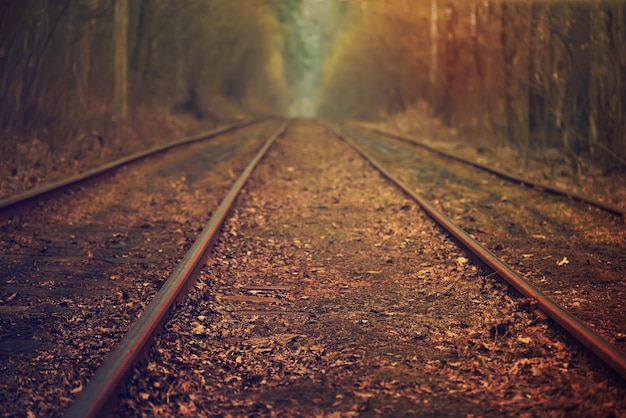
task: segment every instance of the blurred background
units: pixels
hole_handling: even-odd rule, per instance
[[[129,137],[141,145],[143,137],[182,132],[222,121],[261,115],[387,121],[408,129],[426,119],[477,140],[514,147],[522,158],[551,152],[573,160],[590,159],[604,165],[607,170],[623,170],[626,165],[626,1],[311,0],[0,0],[0,150],[3,162],[37,147],[48,153],[62,152],[75,158],[93,147],[123,148]],[[5,163],[0,168],[1,176],[15,175],[18,168]]]

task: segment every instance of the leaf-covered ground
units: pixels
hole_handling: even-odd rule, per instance
[[[566,337],[526,310],[524,301],[510,295],[502,284],[475,267],[464,253],[410,201],[377,174],[351,150],[318,125],[304,122],[293,124],[257,170],[228,221],[212,257],[186,302],[178,307],[144,363],[135,370],[117,408],[117,415],[228,416],[561,416],[618,416],[626,414],[626,388],[580,349],[569,344]]]
[[[83,387],[174,269],[228,190],[233,179],[262,143],[279,125],[275,122],[245,128],[240,131],[166,153],[120,170],[99,182],[57,197],[23,215],[0,224],[0,416],[59,416]]]
[[[356,133],[367,149],[409,185],[432,201],[442,211],[452,218],[492,251],[506,261],[535,285],[622,349],[626,348],[626,226],[620,217],[589,205],[522,186],[406,143],[391,139],[382,140],[376,135]]]
[[[4,132],[0,144],[0,198],[8,197],[32,188],[41,186],[100,166],[111,161],[154,146],[166,143],[215,128],[217,124],[215,121],[201,121],[186,115],[175,114],[159,109],[146,114],[141,110],[131,126],[129,123],[115,124],[103,122],[99,128],[72,131],[65,137],[53,137],[44,130],[37,135],[21,134],[13,132]],[[96,121],[85,121],[88,125]]]

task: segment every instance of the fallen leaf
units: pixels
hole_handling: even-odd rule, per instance
[[[354,395],[360,398],[366,399],[374,397],[374,394],[369,392],[358,392],[356,391],[355,390]]]
[[[203,334],[205,331],[205,327],[201,324],[196,324],[192,330],[193,335],[194,334],[197,335]]]

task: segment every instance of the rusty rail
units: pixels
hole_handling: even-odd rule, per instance
[[[13,196],[0,200],[0,220],[5,219],[19,212],[22,208],[27,207],[47,197],[91,180],[97,177],[131,163],[180,146],[189,144],[210,138],[226,132],[244,127],[265,119],[252,119],[226,125],[201,134],[154,147],[116,160],[74,176],[56,181],[40,187],[28,190]]]
[[[154,298],[100,367],[86,386],[66,412],[65,417],[93,417],[100,416],[105,412],[109,402],[117,394],[119,387],[130,373],[133,365],[152,344],[154,338],[161,329],[168,316],[171,307],[182,300],[205,262],[227,215],[248,178],[274,142],[280,136],[286,131],[289,122],[284,122],[280,127],[265,143],[235,182],[189,251]]]
[[[569,190],[546,184],[525,178],[491,167],[484,165],[453,153],[442,150],[424,143],[413,137],[389,132],[378,128],[364,128],[374,133],[392,138],[421,147],[429,151],[454,160],[467,164],[505,179],[538,189],[548,191],[552,193],[565,196],[594,206],[622,217],[626,219],[626,208],[617,205],[602,201],[586,195]]]
[[[352,147],[385,177],[395,184],[422,207],[421,208],[473,254],[494,270],[500,277],[524,296],[536,300],[538,308],[542,311],[623,378],[626,379],[626,354],[611,344],[577,318],[563,309],[547,296],[521,276],[514,271],[494,254],[473,238],[444,214],[437,209],[427,200],[417,193],[408,185],[399,179],[383,166],[347,135],[336,126],[328,124],[330,130]]]

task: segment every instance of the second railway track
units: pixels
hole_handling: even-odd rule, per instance
[[[564,196],[602,209],[608,212],[619,216],[626,217],[626,208],[618,205],[577,192],[516,175],[510,172],[493,167],[487,164],[481,163],[470,159],[425,143],[416,138],[410,136],[399,134],[376,128],[369,128],[365,127],[365,130],[384,137],[391,138],[419,147],[448,160],[456,161],[493,174],[500,178],[543,191],[547,191],[554,194]]]
[[[311,122],[296,122],[280,137],[251,178],[230,214],[207,264],[199,272],[199,279],[183,303],[173,309],[171,318],[143,361],[130,371],[131,377],[123,386],[119,402],[112,406],[114,415],[278,415],[394,416],[403,415],[509,415],[551,413],[618,415],[626,411],[624,383],[596,364],[595,360],[530,311],[530,306],[506,293],[506,287],[471,262],[471,258],[438,228],[413,202],[370,168],[369,164],[322,125]],[[100,389],[90,383],[68,415],[82,415]],[[117,348],[118,352],[138,350],[133,345]]]
[[[433,202],[440,209],[487,247],[524,275],[530,281],[624,350],[626,346],[626,272],[626,227],[620,218],[586,204],[524,187],[444,157],[440,157],[399,140],[384,140],[379,136],[356,133],[359,142],[391,171]]]

